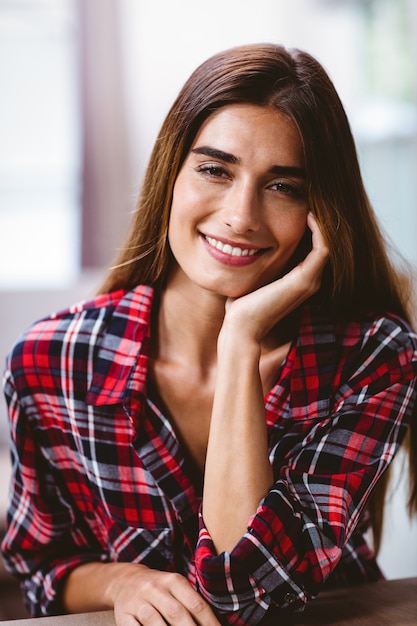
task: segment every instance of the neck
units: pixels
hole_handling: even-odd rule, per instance
[[[188,367],[192,364],[193,372],[201,382],[209,380],[215,372],[217,361],[217,339],[224,320],[226,297],[199,288],[188,281],[183,280],[181,272],[173,271],[160,295],[159,303],[155,310],[153,325],[153,333],[152,359],[161,363],[182,365]],[[299,324],[298,313],[296,312],[284,320],[267,335],[262,342],[261,351],[263,359],[267,362],[269,357],[274,361],[274,352],[293,338]]]
[[[192,363],[195,368],[200,371],[202,376],[212,371],[216,364],[217,346],[217,339],[223,322],[225,310],[225,298],[189,285],[184,285],[175,275],[170,277],[160,296],[159,305],[155,311],[154,328],[154,335],[157,339],[154,345],[153,354],[156,359],[164,361],[174,361]]]

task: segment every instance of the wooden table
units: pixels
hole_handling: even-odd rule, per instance
[[[417,626],[417,578],[409,578],[390,581],[385,581],[359,587],[324,593],[308,605],[303,613],[290,615],[282,612],[264,622],[264,626],[285,626],[289,625],[306,626]],[[111,611],[33,619],[15,620],[0,622],[1,626],[115,626],[115,622]]]

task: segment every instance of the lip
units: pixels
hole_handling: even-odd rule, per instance
[[[224,264],[235,266],[245,266],[256,262],[259,258],[267,249],[223,239],[200,233],[201,239],[207,250],[212,257]]]

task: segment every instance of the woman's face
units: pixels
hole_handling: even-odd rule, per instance
[[[302,143],[296,126],[287,116],[273,109],[249,104],[225,106],[210,116],[200,129],[175,182],[168,234],[169,242],[175,260],[174,275],[189,284],[227,297],[238,297],[274,280],[285,268],[295,251],[305,231],[308,208]]]

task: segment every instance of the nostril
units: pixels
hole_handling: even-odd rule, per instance
[[[257,220],[252,219],[254,218],[249,218],[249,216],[235,215],[229,220],[227,225],[235,232],[238,234],[244,234],[248,232],[253,232],[257,230],[258,226]]]

